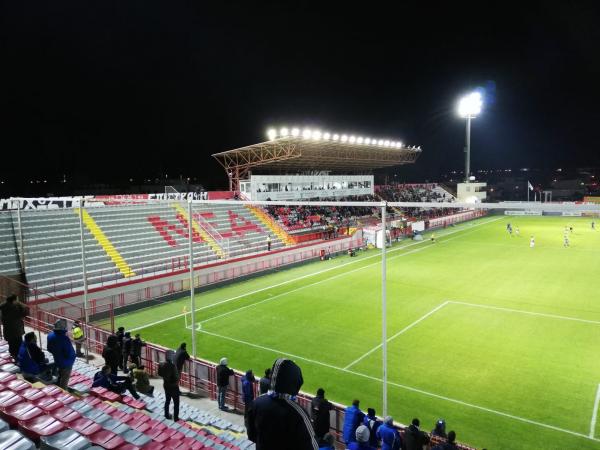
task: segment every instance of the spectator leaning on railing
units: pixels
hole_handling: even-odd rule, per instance
[[[2,318],[3,335],[9,346],[9,352],[15,362],[16,361],[22,340],[22,337],[25,333],[23,319],[29,315],[29,308],[24,304],[19,301],[15,295],[9,295],[0,306],[0,310]]]

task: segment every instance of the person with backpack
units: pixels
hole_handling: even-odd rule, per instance
[[[369,445],[373,447],[379,447],[379,439],[377,435],[378,428],[383,424],[376,416],[376,411],[372,408],[368,408],[367,414],[364,418],[363,423],[368,429],[370,433]]]

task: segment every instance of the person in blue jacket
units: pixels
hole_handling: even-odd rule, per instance
[[[132,383],[131,378],[127,376],[118,376],[111,373],[111,367],[107,365],[102,367],[101,371],[97,372],[94,376],[92,387],[102,387],[120,395],[126,391],[127,389],[135,399],[139,399],[140,397]]]
[[[364,417],[364,413],[360,410],[359,405],[360,401],[356,399],[352,401],[352,405],[346,408],[343,429],[343,440],[346,445],[356,440],[355,434],[356,430],[360,424],[362,424]]]
[[[393,418],[390,416],[386,416],[383,423],[378,429],[377,432],[377,436],[381,441],[381,450],[397,450],[401,449],[402,444],[402,440],[398,430],[394,427],[393,422]]]
[[[369,445],[370,433],[368,429],[365,425],[361,425],[356,429],[355,436],[355,441],[350,443],[348,446],[348,450],[377,450],[377,448]]]
[[[255,378],[252,370],[248,370],[242,378],[241,380],[242,384],[242,389],[243,397],[245,408],[245,417],[247,414],[247,412],[251,404],[254,399],[254,384]]]
[[[48,334],[47,339],[47,347],[49,352],[53,354],[55,366],[58,370],[58,380],[57,385],[66,390],[68,385],[71,372],[76,356],[74,348],[67,334],[67,323],[65,319],[60,319],[55,322],[53,331]]]
[[[19,349],[17,360],[22,373],[25,379],[29,381],[35,382],[37,378],[43,379],[45,380],[52,377],[50,373],[53,367],[53,364],[49,364],[43,352],[37,344],[36,341],[36,336],[34,332],[25,333],[24,339]]]

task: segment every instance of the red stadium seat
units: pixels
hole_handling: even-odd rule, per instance
[[[69,423],[69,427],[75,431],[87,437],[101,430],[102,426],[85,417],[80,418],[75,420]]]
[[[34,404],[43,410],[47,413],[49,413],[53,411],[63,407],[64,405],[60,402],[56,400],[52,397],[47,397],[42,399],[41,399],[34,402]]]
[[[82,417],[79,412],[72,409],[67,406],[63,406],[63,407],[55,410],[50,413],[51,416],[64,423],[68,425],[75,420]]]
[[[44,411],[40,408],[31,403],[25,402],[21,402],[13,405],[5,409],[5,417],[7,422],[12,426],[16,426],[19,421],[24,420],[29,420],[44,414]]]
[[[5,372],[0,372],[0,383],[4,384],[4,385],[13,380],[17,379],[16,375],[14,374],[9,373]]]
[[[31,419],[19,421],[19,428],[23,433],[25,435],[36,442],[43,436],[50,436],[62,431],[66,428],[64,424],[51,416],[45,415],[41,415]]]
[[[20,396],[9,390],[4,390],[6,391],[0,392],[0,417],[7,419],[6,412],[7,409],[16,404],[27,401]]]
[[[107,430],[102,429],[88,436],[88,439],[94,444],[104,448],[108,450],[116,449],[125,444],[125,440],[120,436],[112,432]]]
[[[145,409],[146,405],[146,403],[140,400],[136,400],[132,397],[128,396],[123,396],[122,400],[122,403],[126,404],[131,407],[137,409]]]
[[[18,393],[18,392],[23,391],[27,389],[32,387],[33,386],[29,383],[23,380],[17,379],[15,379],[7,383],[5,383],[6,388]]]
[[[64,392],[61,393],[61,394],[54,396],[55,400],[56,400],[64,405],[68,405],[77,401],[78,401],[78,398],[68,393]]]
[[[141,450],[141,448],[133,444],[129,443],[126,442],[126,443],[118,447],[117,450]]]
[[[194,450],[202,450],[206,448],[203,444],[195,439],[190,437],[185,437],[181,442],[184,447],[180,447],[185,449]]]
[[[162,444],[152,441],[154,442],[151,442],[142,447],[142,450],[164,450],[165,448]]]
[[[82,401],[95,408],[99,408],[99,406],[103,404],[102,400],[97,397],[91,396],[86,396],[88,397],[84,397]]]
[[[52,396],[61,395],[59,394],[64,393],[64,391],[57,386],[55,385],[48,385],[41,389],[45,394]]]
[[[44,398],[47,396],[41,389],[31,387],[21,392],[20,393],[21,396],[31,402]]]
[[[95,387],[90,390],[91,394],[96,396],[102,400],[111,402],[120,401],[121,397],[120,395],[101,387]]]
[[[151,418],[146,414],[140,412],[136,412],[131,414],[133,420],[137,421],[146,422],[151,420]]]

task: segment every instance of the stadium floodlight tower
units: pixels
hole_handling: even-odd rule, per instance
[[[469,183],[470,169],[470,139],[471,119],[475,118],[482,110],[483,102],[481,94],[479,92],[475,91],[461,98],[458,104],[458,113],[461,117],[466,119],[465,150],[465,183]]]

